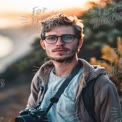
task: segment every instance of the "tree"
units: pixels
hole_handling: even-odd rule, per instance
[[[87,48],[91,48],[98,47],[100,48],[107,44],[114,46],[115,46],[115,40],[118,36],[122,36],[122,6],[122,2],[116,3],[112,2],[112,3],[107,4],[107,6],[103,8],[99,7],[96,7],[90,10],[82,16],[80,17],[79,18],[83,20],[85,27],[85,36],[84,38],[86,45]]]

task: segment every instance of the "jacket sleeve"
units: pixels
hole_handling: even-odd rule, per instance
[[[122,121],[122,112],[120,103],[118,94],[117,90],[115,86],[112,82],[107,82],[99,91],[96,97],[96,101],[97,101],[95,108],[95,110],[97,117],[98,122],[118,122]]]
[[[25,107],[29,108],[33,108],[37,106],[37,102],[39,90],[38,81],[37,79],[38,75],[38,71],[33,78],[31,84],[31,91],[30,95],[28,99],[27,106]]]

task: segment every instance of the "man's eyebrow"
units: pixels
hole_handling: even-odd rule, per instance
[[[53,34],[49,35],[45,36],[45,37],[50,36],[59,36],[55,34]]]

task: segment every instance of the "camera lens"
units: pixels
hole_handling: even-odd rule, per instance
[[[26,122],[26,121],[22,116],[18,116],[15,120],[15,122]]]
[[[20,116],[16,117],[15,122],[35,122],[35,119],[33,118],[29,115],[22,115],[24,116]]]

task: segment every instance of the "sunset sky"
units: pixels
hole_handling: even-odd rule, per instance
[[[21,1],[17,0],[5,0],[1,1],[0,7],[0,11],[3,12],[15,12],[19,11],[24,12],[32,12],[33,8],[37,7],[38,9],[42,9],[40,8],[45,7],[50,10],[50,9],[54,10],[53,9],[67,8],[66,7],[68,8],[69,7],[82,6],[85,2],[90,1],[96,1],[94,0],[59,0],[61,1],[57,0],[32,0],[28,1],[22,0]],[[95,0],[98,1],[100,0]]]
[[[87,2],[92,1],[98,3],[102,0],[71,0],[59,0],[61,1],[55,0],[32,0],[28,1],[22,0],[21,1],[17,0],[2,0],[0,4],[0,28],[4,28],[15,27],[21,26],[22,24],[20,26],[20,19],[23,19],[22,16],[29,18],[26,16],[30,16],[32,15],[37,16],[44,13],[52,11],[56,11],[60,10],[76,8],[80,8],[80,10],[84,10],[84,9],[88,8],[88,6]]]

